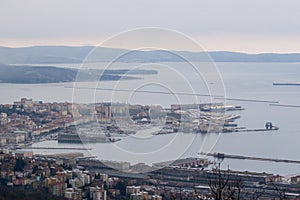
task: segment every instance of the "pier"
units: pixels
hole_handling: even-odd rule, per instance
[[[300,105],[285,104],[284,104],[268,104],[271,106],[283,107],[292,108],[300,108]]]
[[[278,101],[268,100],[262,100],[254,99],[238,98],[230,98],[218,97],[214,97],[214,99],[226,100],[233,101],[249,102],[262,103],[270,103],[275,104],[279,103]]]
[[[241,132],[253,132],[270,131],[275,131],[279,130],[279,127],[273,125],[272,122],[266,122],[265,127],[265,128],[249,129],[243,128],[245,127],[229,128],[224,128],[222,132],[223,133]]]
[[[276,131],[280,129],[277,127],[273,127],[269,129],[260,128],[256,129],[240,129],[236,128],[230,129],[225,129],[221,132],[223,133],[227,133],[240,132],[256,132],[271,131]]]
[[[167,95],[189,96],[197,96],[212,97],[215,99],[227,100],[234,101],[252,102],[261,103],[275,103],[273,104],[279,103],[278,101],[268,100],[251,99],[241,98],[235,98],[223,97],[223,95],[217,95],[207,94],[195,93],[177,92],[171,92],[159,91],[143,90],[139,90],[135,91],[126,89],[120,89],[104,88],[100,88],[82,87],[75,87],[65,86],[65,88],[78,89],[87,89],[107,91],[127,92],[144,93],[156,94]]]
[[[222,160],[226,158],[231,159],[235,159],[250,160],[261,161],[274,162],[289,163],[296,164],[300,164],[300,160],[292,160],[286,159],[268,158],[257,157],[251,156],[247,156],[235,155],[220,153],[204,153],[202,152],[198,154],[210,156],[214,157],[218,159],[222,159]]]
[[[300,86],[300,83],[299,82],[296,82],[292,83],[273,83],[273,86]]]
[[[16,149],[41,149],[56,150],[92,150],[92,148],[84,148],[76,147],[78,148],[74,147],[16,147]]]

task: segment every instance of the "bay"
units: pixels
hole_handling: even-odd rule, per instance
[[[273,158],[300,160],[300,149],[299,145],[300,133],[299,121],[300,108],[274,107],[267,103],[228,100],[226,104],[240,105],[246,108],[244,111],[234,112],[242,117],[236,121],[240,126],[244,126],[248,128],[263,128],[266,121],[270,121],[281,129],[277,131],[261,132],[231,133],[213,137],[212,141],[218,139],[216,145],[210,144],[209,146],[214,147],[210,152],[221,152],[229,154]],[[300,105],[300,87],[294,86],[273,86],[272,82],[295,82],[299,81],[300,69],[300,63],[216,63],[224,84],[225,93],[227,98],[236,98],[253,99],[277,101],[281,104],[285,104]],[[31,98],[48,102],[71,102],[75,100],[79,103],[82,102],[92,102],[96,99],[100,101],[107,101],[111,100],[111,93],[108,91],[99,91],[82,89],[76,88],[74,98],[74,83],[40,84],[8,84],[0,83],[0,89],[1,95],[0,102],[1,104],[11,103],[23,97]],[[298,174],[300,171],[299,165],[267,162],[225,159],[221,165],[225,168],[230,167],[231,169],[264,172],[269,172],[287,175]],[[124,138],[118,145],[122,147],[126,146],[127,150],[135,150],[140,149],[140,156],[127,157],[126,160],[136,163],[139,162],[143,156],[142,152],[147,152],[147,148],[155,148],[152,144],[157,144],[157,149],[161,145],[168,144],[174,137],[167,135],[152,137],[151,145],[147,146],[142,142],[138,145],[139,142],[133,137]],[[176,98],[172,99],[166,95],[153,95],[148,94],[146,98],[144,95],[137,95],[131,98],[132,103],[137,103],[141,102],[166,105],[170,103],[176,103]],[[96,145],[90,145],[98,152],[102,152],[103,159],[122,160],[122,156],[116,156],[109,153],[111,149],[108,144],[98,144]],[[179,135],[173,146],[180,146],[180,141],[187,140],[188,145],[198,139],[203,142],[203,136],[192,134]],[[197,142],[181,153],[185,156],[196,156],[201,148]],[[180,72],[185,70],[187,79],[192,72],[187,70],[183,63],[164,63]],[[199,82],[199,90],[203,93],[209,93],[206,84],[212,85],[216,82],[205,82],[205,80],[199,80],[193,79],[195,85]],[[166,84],[170,83],[175,88],[183,87],[169,76],[167,71],[162,71],[161,77],[166,77]],[[33,146],[74,146],[74,144],[69,145],[56,143],[56,141],[47,141],[38,143]],[[133,66],[144,65],[144,63],[116,63],[117,67],[126,69]],[[97,68],[101,67],[105,68],[106,63],[97,63],[89,66]],[[110,87],[117,83],[111,82],[106,82],[101,85],[103,87]],[[38,153],[53,153],[57,151],[45,150],[34,150]],[[94,87],[96,83],[81,83],[87,87]],[[114,100],[119,101],[127,101],[116,95]],[[63,67],[80,67],[77,65],[57,65]],[[126,86],[125,82],[131,85],[134,83],[125,81],[121,84]],[[174,158],[183,155],[177,152]],[[149,157],[149,161],[153,161],[154,158]],[[85,152],[87,155],[94,152]],[[150,80],[156,80],[154,76]],[[205,102],[208,99],[200,99]],[[142,159],[144,161],[148,159]]]

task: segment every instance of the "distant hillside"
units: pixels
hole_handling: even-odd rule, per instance
[[[50,67],[42,67],[20,66],[13,66],[5,65],[1,64],[0,67],[0,82],[5,83],[48,83],[65,82],[69,82],[74,81],[77,73],[75,70],[66,69],[62,68]]]
[[[55,46],[35,46],[37,47],[14,48],[0,47],[0,63],[11,64],[40,64],[61,63],[80,63],[93,48],[88,46],[82,47],[77,47]]]
[[[221,52],[211,52],[209,53],[215,62],[300,62],[300,54],[298,53],[283,54],[271,53],[253,54],[249,54],[233,52],[229,52],[223,51],[225,52],[219,51]]]
[[[46,64],[69,63],[82,63],[84,60],[94,48],[93,46],[74,47],[62,46],[35,46],[37,47],[14,48],[0,47],[0,63],[11,64]],[[206,53],[202,52],[174,51],[171,53],[159,50],[157,51],[134,51],[122,56],[117,59],[118,62],[181,62],[185,60],[177,56],[176,53],[178,53],[182,56],[190,61],[208,61]],[[276,54],[272,53],[256,54],[248,54],[235,52],[221,51],[216,52],[208,52],[213,61],[218,62],[300,62],[300,54],[296,53],[290,54]],[[89,62],[99,62],[112,61],[117,57],[127,52],[129,50],[99,47],[91,55],[93,56],[89,57]]]
[[[106,70],[105,72],[98,70],[89,70],[81,71],[79,79],[78,79],[77,74],[78,74],[76,69],[58,68],[59,67],[45,66],[40,67],[34,66],[17,66],[0,64],[0,83],[21,83],[25,84],[46,83],[72,82],[79,80],[82,81],[98,81],[101,74],[101,80],[106,81],[120,80],[121,78],[127,80],[138,79],[138,76],[127,76],[130,75],[142,75],[155,74],[158,72],[154,70],[134,70],[129,72],[129,70]]]

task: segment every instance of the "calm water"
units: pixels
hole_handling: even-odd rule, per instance
[[[242,117],[236,121],[240,126],[244,126],[248,128],[263,128],[266,121],[271,121],[281,129],[278,131],[264,132],[233,133],[220,135],[217,143],[211,151],[250,156],[291,159],[300,160],[300,148],[299,144],[300,136],[300,108],[295,108],[277,107],[271,106],[267,103],[260,103],[237,101],[228,101],[227,104],[236,104],[244,106],[246,110],[237,113]],[[300,81],[300,64],[296,63],[217,63],[221,75],[224,82],[227,97],[238,98],[269,100],[277,101],[281,104],[289,104],[300,105],[300,87],[294,86],[281,87],[272,85],[273,82],[295,82]],[[181,152],[185,152],[184,156],[195,155],[202,148],[203,151],[208,151],[218,136],[211,136],[211,138],[205,138],[201,135],[189,134],[166,135],[153,137],[149,138],[146,133],[146,137],[129,137],[124,139],[116,145],[106,144],[94,144],[88,145],[93,148],[93,152],[84,152],[87,154],[92,153],[104,159],[127,160],[135,163],[141,161],[146,162],[161,161],[171,153],[174,158],[181,156]],[[0,103],[10,103],[23,97],[27,97],[50,102],[72,101],[73,99],[77,102],[93,102],[94,97],[103,101],[110,100],[111,94],[106,91],[95,91],[92,99],[91,96],[91,91],[84,89],[76,89],[74,98],[73,91],[73,83],[63,83],[61,84],[38,84],[32,85],[18,84],[0,84],[0,88],[1,96]],[[261,162],[238,160],[225,160],[223,163],[223,168],[228,166],[232,169],[246,170],[251,171],[270,172],[287,175],[300,174],[300,166],[293,164],[283,164],[268,162]],[[167,105],[177,100],[159,95],[150,96],[137,95],[130,98],[132,103],[138,103],[143,100],[147,103]],[[162,71],[161,76],[166,77],[165,84],[172,83],[174,87],[184,87],[177,80],[169,76]],[[195,83],[200,82],[197,86],[202,93],[208,93],[202,80],[197,80],[192,78]],[[61,146],[54,141],[47,141],[33,145],[37,146]],[[165,63],[181,71],[184,67],[182,63]],[[162,147],[165,148],[159,157],[154,153]],[[126,157],[117,151],[121,149],[129,152]],[[125,64],[118,64],[120,68],[128,68],[131,64],[127,63]],[[125,101],[121,96],[115,95],[114,100],[121,101]],[[107,82],[100,86],[108,87],[115,83]],[[52,153],[54,152],[39,150],[38,153]],[[87,86],[93,86],[93,83],[83,83]],[[68,65],[68,67],[76,67],[76,65]],[[144,154],[148,152],[155,152],[152,154]],[[189,146],[189,149],[184,149],[185,146]],[[154,76],[150,79],[156,81]],[[207,143],[203,146],[203,140]],[[63,146],[75,146],[65,144]],[[127,82],[121,83],[126,86]],[[183,98],[181,102],[186,102]],[[188,69],[186,77],[189,73]],[[210,84],[216,83],[212,81]]]

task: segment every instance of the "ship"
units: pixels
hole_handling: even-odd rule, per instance
[[[61,143],[103,143],[116,142],[120,140],[122,139],[117,138],[107,137],[106,135],[102,134],[82,134],[66,133],[62,133],[58,135],[58,142]]]

